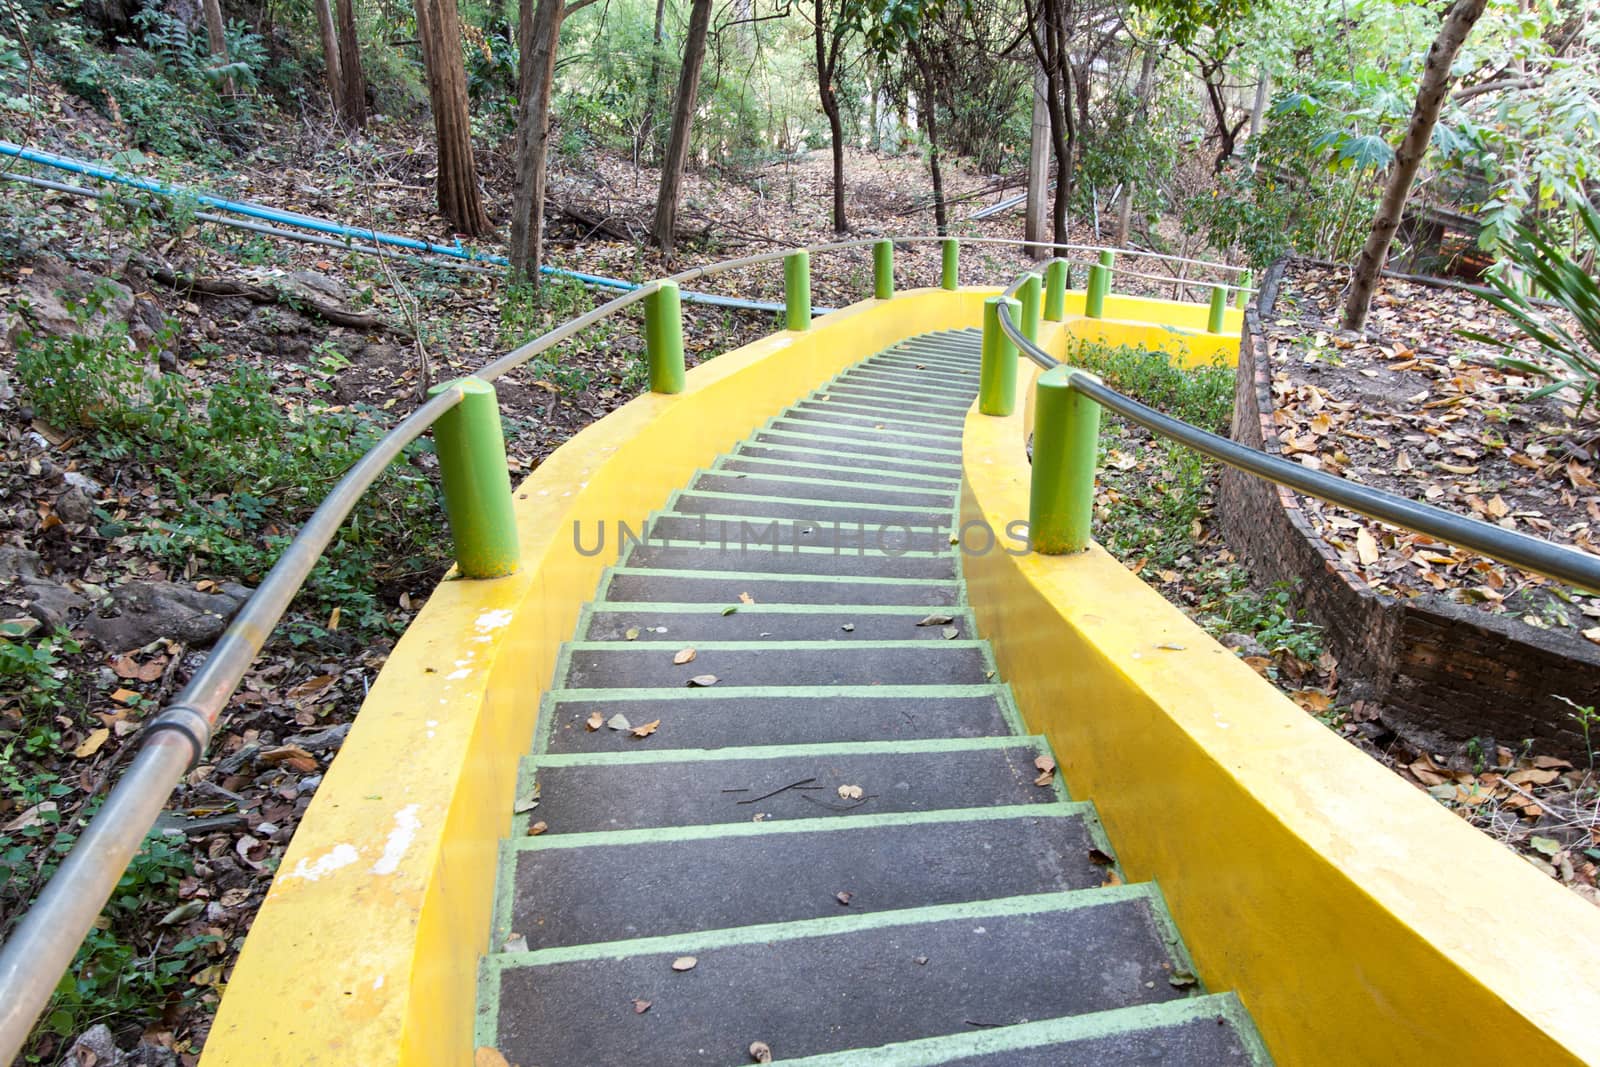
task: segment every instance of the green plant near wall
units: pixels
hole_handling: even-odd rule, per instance
[[[1504,368],[1544,380],[1546,384],[1529,392],[1528,399],[1537,399],[1570,388],[1580,393],[1580,413],[1592,405],[1600,379],[1600,281],[1561,245],[1536,228],[1518,222],[1505,249],[1512,264],[1525,275],[1532,288],[1553,302],[1576,323],[1576,330],[1570,329],[1559,319],[1536,305],[1506,270],[1497,270],[1488,278],[1494,290],[1483,297],[1506,315],[1540,351],[1531,357],[1518,342],[1467,330],[1463,335],[1508,353],[1497,361]],[[1593,242],[1600,246],[1600,210],[1581,202],[1574,209],[1577,220]]]

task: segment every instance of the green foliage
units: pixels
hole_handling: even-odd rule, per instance
[[[132,349],[120,324],[95,328],[96,295],[75,308],[81,328],[68,338],[40,337],[24,331],[16,339],[18,378],[36,409],[49,423],[92,430],[88,450],[108,460],[137,456],[150,463],[178,508],[174,514],[146,519],[137,531],[139,548],[179,569],[196,558],[221,574],[258,583],[292,539],[293,532],[337,481],[384,432],[384,423],[370,409],[325,410],[314,387],[285,409],[273,395],[274,380],[257,368],[243,365],[209,391],[179,375],[157,373]],[[380,587],[425,573],[442,563],[436,495],[429,479],[408,462],[398,462],[365,494],[303,589],[300,601],[324,612],[338,606],[351,626],[374,628],[389,626],[379,600]],[[429,448],[421,441],[407,449],[411,459]],[[291,639],[305,640],[306,632],[291,631]]]
[[[35,713],[51,711],[57,705],[60,691],[67,685],[60,673],[60,657],[77,653],[82,649],[65,630],[58,630],[54,635],[43,638],[32,644],[20,639],[0,639],[0,703],[15,703]]]
[[[1547,380],[1547,384],[1528,394],[1533,400],[1571,387],[1580,393],[1580,413],[1591,404],[1600,381],[1600,284],[1589,270],[1538,229],[1516,223],[1507,250],[1511,260],[1526,275],[1534,287],[1556,303],[1577,324],[1577,333],[1539,307],[1502,271],[1489,276],[1494,291],[1484,298],[1509,316],[1526,337],[1539,346],[1543,359],[1525,357],[1515,343],[1472,331],[1465,335],[1511,354],[1500,359],[1501,366]],[[1600,247],[1600,211],[1584,203],[1575,210],[1580,223],[1594,243]]]
[[[1166,353],[1127,346],[1115,347],[1093,342],[1082,342],[1072,347],[1068,355],[1068,363],[1101,376],[1108,385],[1172,416],[1214,433],[1226,433],[1231,416],[1234,386],[1234,371],[1220,360],[1208,366],[1185,367],[1177,363]]]

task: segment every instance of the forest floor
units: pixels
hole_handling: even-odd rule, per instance
[[[232,609],[359,446],[415,406],[429,384],[461,374],[597,303],[582,287],[551,284],[539,302],[493,277],[242,235],[129,195],[95,202],[9,183],[0,217],[0,304],[13,309],[0,360],[0,625],[33,643],[7,642],[0,675],[0,937],[47,875],[130,752],[140,724],[179,690]],[[32,1051],[43,1062],[61,1062],[73,1040],[98,1023],[121,1048],[141,1044],[140,1063],[195,1063],[228,971],[286,845],[391,646],[447,566],[431,488],[432,456],[421,447],[380,488],[242,684],[208,756],[162,819],[166,834],[136,861]],[[1392,764],[1404,761],[1395,741],[1363,734],[1338,705],[1338,668],[1278,590],[1254,588],[1210,521],[1216,473],[1151,447],[1137,432],[1111,425],[1103,498],[1108,534],[1130,565],[1318,716]],[[125,155],[131,169],[284,208],[436,241],[447,238],[432,210],[430,130],[393,121],[354,141],[290,127],[223,169]],[[828,156],[815,154],[740,171],[699,170],[686,180],[683,241],[672,269],[831,239]],[[498,383],[514,476],[532,470],[562,442],[644,389],[639,320],[631,313],[557,347]],[[670,266],[631,240],[648,219],[657,175],[614,154],[594,153],[554,165],[548,261],[559,267],[643,281]],[[858,234],[931,232],[925,168],[920,159],[852,152],[848,209]],[[690,361],[711,357],[774,329],[774,315],[684,305]],[[37,146],[102,160],[125,148],[118,129],[63,94],[53,101],[60,138]],[[813,257],[815,304],[839,307],[869,294],[871,259],[861,250]],[[1594,864],[1520,817],[1507,838],[1592,895]],[[26,351],[93,370],[103,390],[30,389]],[[956,220],[1003,195],[998,180],[947,162],[945,180]],[[781,264],[710,281],[707,291],[781,301]],[[964,254],[963,280],[1008,281],[1031,262],[1012,249]],[[897,285],[936,284],[939,252],[932,244],[897,251]],[[491,212],[503,221],[511,198],[505,158],[491,151],[482,162]],[[1021,211],[953,226],[956,233],[1020,238]],[[172,396],[136,386],[134,401],[111,394],[158,367],[181,385]],[[82,297],[100,284],[103,309],[76,315],[62,291]],[[1072,237],[1089,245],[1102,239],[1082,225]],[[1166,274],[1155,260],[1125,264]]]

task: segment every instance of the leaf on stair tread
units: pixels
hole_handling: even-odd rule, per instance
[[[756,603],[755,599],[747,592],[741,592],[739,595],[739,599],[743,604],[752,605]]]
[[[630,733],[637,738],[644,738],[649,736],[655,732],[659,726],[661,721],[659,718],[643,725],[631,728]]]
[[[1114,858],[1099,848],[1092,848],[1088,851],[1087,856],[1090,862],[1098,866],[1104,866],[1108,867],[1114,865]]]
[[[845,632],[854,632],[855,628],[853,624],[849,623],[841,624],[841,630]]]
[[[1112,887],[1124,884],[1121,876],[1113,869],[1107,869],[1105,880],[1101,883],[1101,887]]]
[[[846,891],[840,891],[834,895],[839,904],[843,906],[848,906],[853,896],[852,892]]]
[[[652,1005],[652,1001],[636,998],[632,1001],[633,1009],[635,1014],[642,1014],[649,1010]]]
[[[757,1041],[750,1044],[749,1053],[755,1063],[773,1063],[773,1054],[771,1048],[765,1042]]]
[[[1044,773],[1052,773],[1058,766],[1051,755],[1044,754],[1037,756],[1034,762],[1035,768]]]
[[[1184,970],[1173,971],[1169,978],[1169,984],[1176,988],[1189,988],[1198,984],[1198,977],[1191,972]]]
[[[709,687],[715,685],[719,680],[717,676],[713,674],[704,674],[691,677],[685,684],[690,687]]]
[[[862,799],[864,795],[864,791],[862,787],[858,785],[840,785],[837,790],[838,796],[843,799],[850,800],[857,800]]]
[[[630,641],[634,641],[638,639],[641,632],[638,627],[629,627],[624,634],[625,640]]]
[[[735,614],[738,610],[738,605],[730,605],[722,609],[721,614],[723,616],[729,616]]]
[[[953,627],[945,627],[942,631],[942,637],[946,640],[955,640],[959,635],[959,628]]]
[[[593,711],[585,721],[585,729],[591,732],[599,730],[605,721],[602,713],[598,711]]]
[[[530,825],[528,832],[528,836],[537,836],[543,834],[548,830],[548,826],[547,822],[541,820]]]
[[[672,963],[671,966],[674,971],[683,972],[691,970],[696,967],[698,962],[697,957],[691,956],[684,956],[676,958]]]
[[[954,621],[954,616],[946,614],[930,614],[914,625],[919,627],[936,626],[947,626]]]
[[[619,712],[605,723],[610,729],[619,731],[632,729],[631,724],[627,718]]]
[[[674,655],[673,659],[674,665],[681,665],[689,663],[695,659],[697,654],[695,648],[689,647],[680,650]]]
[[[525,935],[513,933],[505,940],[502,946],[502,951],[507,953],[524,952],[529,951],[529,945]]]

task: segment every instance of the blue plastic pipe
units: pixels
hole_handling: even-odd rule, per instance
[[[349,227],[334,222],[244,201],[233,201],[201,192],[176,189],[87,161],[0,141],[0,155],[154,193],[165,197],[188,196],[204,207],[284,225],[289,225],[350,240],[505,267],[510,265],[505,257],[478,252],[460,245],[446,246],[374,230]],[[683,301],[737,309],[777,312],[785,310],[782,304],[751,301],[722,295],[682,292]],[[541,273],[575,280],[591,286],[629,292],[641,287],[638,283],[541,265]]]

